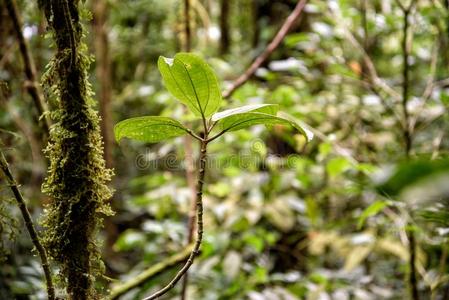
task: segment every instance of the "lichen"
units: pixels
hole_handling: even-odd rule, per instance
[[[57,107],[50,113],[54,123],[50,132],[50,141],[45,151],[50,163],[47,176],[43,185],[43,192],[52,197],[52,202],[46,209],[46,213],[42,223],[45,228],[43,242],[51,258],[60,265],[60,277],[67,290],[68,299],[98,299],[93,285],[95,277],[100,275],[103,269],[95,235],[102,223],[102,216],[112,213],[107,201],[112,194],[106,183],[111,179],[112,171],[106,168],[103,156],[103,145],[100,131],[98,114],[94,109],[93,95],[88,78],[88,72],[91,59],[87,54],[87,47],[82,43],[83,29],[79,19],[78,1],[56,0],[47,0],[40,3],[48,21],[57,51],[55,56],[48,65],[43,81]]]

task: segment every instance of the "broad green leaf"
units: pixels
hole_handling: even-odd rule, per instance
[[[219,108],[222,96],[218,82],[214,72],[207,63],[197,56],[189,53],[177,53],[174,58],[159,57],[158,63],[158,67],[164,81],[166,87],[171,94],[187,106],[196,116],[207,117],[216,112]]]
[[[248,112],[242,113],[232,114],[219,120],[218,123],[223,131],[234,131],[246,128],[255,125],[263,124],[264,125],[283,125],[292,126],[303,134],[308,142],[313,138],[313,134],[304,124],[300,124],[287,115],[285,114],[278,116],[266,113],[258,112]]]
[[[189,130],[176,120],[167,117],[153,116],[146,116],[142,117],[139,117],[127,119],[116,124],[114,128],[115,136],[116,140],[119,141],[123,138],[128,138],[151,143],[155,143],[164,140],[186,134]]]
[[[250,112],[259,112],[268,114],[272,115],[276,115],[276,114],[278,110],[278,105],[274,104],[256,104],[252,105],[248,105],[236,108],[230,109],[217,113],[214,114],[211,119],[213,121],[217,121],[233,115],[245,113]]]

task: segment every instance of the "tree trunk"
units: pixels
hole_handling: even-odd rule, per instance
[[[229,15],[231,0],[221,0],[221,5],[220,26],[220,30],[221,34],[220,39],[220,54],[223,55],[228,53],[230,48],[230,42],[229,21]]]
[[[89,59],[81,40],[83,32],[79,17],[78,1],[58,0],[49,0],[39,2],[45,12],[49,26],[52,30],[57,52],[43,80],[53,89],[58,105],[58,110],[54,112],[56,122],[50,136],[50,141],[47,151],[50,162],[50,168],[43,189],[53,200],[44,220],[45,232],[45,245],[52,258],[59,263],[69,300],[89,300],[98,298],[92,284],[101,271],[101,260],[96,244],[95,234],[101,222],[100,213],[109,213],[109,207],[104,203],[110,198],[111,193],[106,184],[110,180],[112,172],[105,167],[98,115],[93,108],[94,103],[88,80]]]
[[[260,12],[258,0],[254,0],[252,3],[252,16],[253,26],[252,47],[255,48],[258,46],[260,39],[260,30],[261,32],[260,25]]]
[[[109,44],[106,25],[108,10],[107,1],[103,0],[99,0],[93,2],[93,21],[94,39],[96,58],[96,73],[99,84],[99,89],[98,93],[101,121],[101,130],[104,142],[104,156],[107,168],[112,168],[114,164],[113,161],[112,149],[113,141],[113,132],[111,106],[111,89],[112,91],[110,64],[109,48]]]

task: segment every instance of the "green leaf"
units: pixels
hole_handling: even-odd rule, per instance
[[[376,186],[379,193],[389,196],[394,196],[399,195],[402,191],[411,186],[430,179],[440,175],[449,173],[449,159],[447,158],[435,160],[431,160],[421,158],[411,161],[406,161],[397,165],[391,176],[387,176],[381,183]]]
[[[151,143],[154,143],[171,138],[184,135],[190,131],[176,120],[167,117],[153,116],[145,116],[143,117],[137,117],[124,120],[115,125],[114,130],[116,140],[119,141],[123,138],[128,138]]]
[[[211,119],[213,121],[218,121],[227,117],[234,115],[241,114],[249,112],[259,112],[268,114],[272,115],[276,115],[276,114],[278,110],[278,105],[274,104],[255,104],[253,105],[248,105],[236,108],[230,109],[217,113],[214,114]]]
[[[337,176],[343,173],[351,167],[351,164],[346,157],[336,157],[329,160],[329,161],[326,166],[326,170],[330,177],[332,178]]]
[[[301,123],[295,120],[291,117],[286,114],[276,115],[260,112],[256,112],[252,111],[252,112],[239,113],[231,114],[228,116],[224,117],[218,121],[220,128],[224,131],[234,131],[246,128],[255,125],[263,124],[264,125],[283,125],[292,126],[303,134],[308,142],[313,138],[313,134],[307,127],[307,125]]]
[[[377,214],[385,208],[388,204],[386,201],[376,201],[367,207],[362,213],[358,219],[358,221],[357,228],[360,230],[364,224],[367,218],[373,216]]]
[[[220,88],[214,72],[207,63],[197,56],[189,53],[177,53],[174,58],[159,57],[158,63],[158,67],[164,81],[166,87],[171,94],[187,106],[196,116],[207,117],[214,113],[218,110],[222,98]]]
[[[120,235],[120,236],[114,245],[114,248],[119,251],[125,251],[133,249],[144,245],[146,239],[145,235],[141,232],[132,229],[128,229]]]
[[[449,212],[448,212],[444,210],[440,210],[436,211],[437,210],[427,209],[429,210],[421,211],[419,213],[420,218],[421,217],[428,222],[431,222],[436,223],[443,226],[449,226]]]

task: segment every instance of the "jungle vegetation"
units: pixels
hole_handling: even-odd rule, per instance
[[[449,0],[136,0],[128,1],[106,0],[0,0],[0,299],[47,299],[92,300],[96,299],[315,300],[384,299],[437,300],[449,299],[449,141]]]

